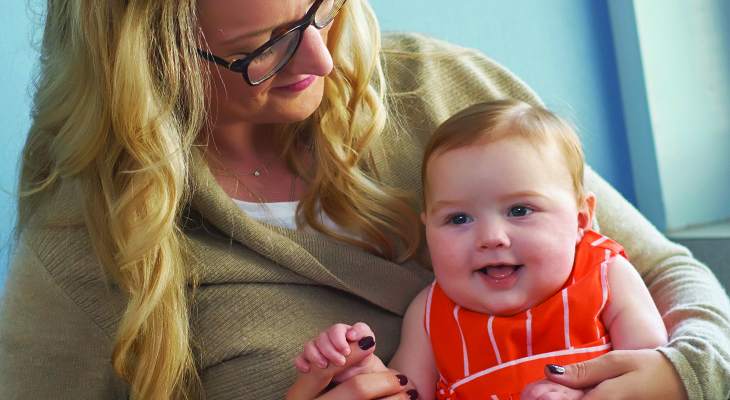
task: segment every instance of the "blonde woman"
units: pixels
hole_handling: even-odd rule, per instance
[[[539,105],[540,101],[522,82],[483,55],[415,34],[381,35],[371,10],[365,0],[49,0],[31,129],[22,157],[17,244],[0,305],[0,398],[282,399],[298,375],[290,363],[308,337],[339,321],[366,321],[378,334],[377,354],[387,362],[397,347],[402,315],[412,298],[433,279],[417,219],[422,148],[432,130],[452,113],[478,101],[508,97]],[[730,345],[726,332],[730,303],[716,279],[682,248],[669,242],[590,169],[585,184],[605,206],[595,212],[601,231],[627,246],[626,250],[647,283],[672,336],[668,347],[627,355],[615,352],[584,365],[586,374],[574,379],[569,365],[560,383],[581,387],[593,386],[627,398],[719,398],[727,395]],[[410,386],[391,372],[361,375],[320,393],[337,368],[326,368],[288,391],[291,399],[332,398],[344,399],[409,398]],[[355,348],[348,363],[365,353]]]

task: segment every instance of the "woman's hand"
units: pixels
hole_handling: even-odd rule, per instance
[[[588,389],[583,400],[590,400],[610,398],[615,399],[670,400],[687,400],[687,394],[680,377],[671,363],[663,354],[655,350],[620,350],[612,351],[597,358],[587,361],[564,366],[564,371],[561,375],[560,368],[545,368],[545,374],[549,380],[576,389]],[[528,398],[522,400],[534,400]]]
[[[331,386],[332,378],[344,370],[361,362],[373,353],[375,347],[371,337],[366,337],[357,342],[350,342],[350,354],[345,357],[345,363],[339,366],[330,362],[326,368],[310,368],[308,372],[300,374],[298,378],[288,391],[286,400],[333,400],[337,399],[348,400],[367,400],[376,399],[399,400],[413,400],[418,398],[418,394],[405,376],[388,371],[384,371],[362,374],[354,376],[328,390]]]

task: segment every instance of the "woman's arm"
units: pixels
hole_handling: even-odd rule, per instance
[[[645,352],[621,352],[594,363],[587,363],[586,375],[596,375],[600,369],[612,364],[611,370],[623,376],[631,375],[642,381],[642,385],[632,385],[629,379],[613,379],[616,388],[623,390],[656,389],[647,391],[644,398],[661,398],[649,395],[662,393],[662,386],[671,386],[667,376],[658,375],[666,370],[665,365],[670,361],[677,373],[668,376],[680,376],[689,399],[707,399],[726,398],[730,392],[730,303],[726,293],[710,270],[692,257],[687,249],[671,242],[660,233],[635,209],[593,171],[588,169],[586,173],[586,189],[594,192],[598,200],[596,215],[601,232],[624,246],[629,258],[644,280],[669,332],[669,342],[666,347],[658,348],[662,356],[653,351]],[[561,376],[561,383],[568,383]],[[682,393],[678,393],[676,398],[681,398]],[[672,399],[671,395],[662,400]]]
[[[5,399],[95,398],[100,399],[126,399],[128,394],[125,385],[118,380],[112,369],[110,358],[112,345],[112,339],[61,289],[31,248],[24,244],[21,238],[12,262],[0,302],[0,398]]]

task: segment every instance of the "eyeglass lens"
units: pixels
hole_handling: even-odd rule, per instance
[[[250,81],[254,85],[262,82],[269,78],[287,63],[296,49],[301,37],[303,30],[297,29],[283,36],[264,52],[253,59],[248,66],[247,74]],[[316,27],[321,29],[330,23],[341,7],[345,0],[324,0],[320,5],[314,16],[314,23]]]

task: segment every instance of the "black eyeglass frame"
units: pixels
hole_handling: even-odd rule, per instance
[[[319,8],[325,0],[316,0],[303,18],[282,29],[282,31],[276,34],[268,41],[243,58],[229,62],[222,58],[196,48],[198,56],[222,66],[234,72],[241,73],[247,84],[251,86],[256,86],[264,82],[272,77],[287,64],[296,52],[301,42],[304,32],[310,25],[314,25],[318,29],[322,29],[332,22],[347,0],[342,1],[339,8],[332,16],[330,20],[320,26],[315,21],[315,16]],[[265,52],[280,40],[296,30],[301,30],[294,49],[285,61],[283,61],[276,67],[265,77],[257,82],[252,82],[248,75],[248,66],[257,57]]]

